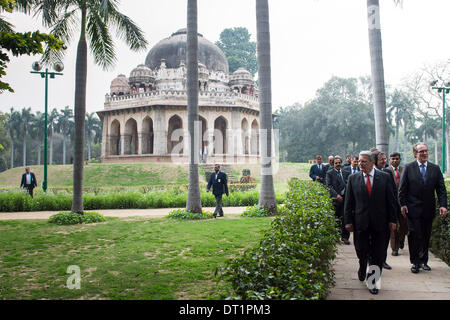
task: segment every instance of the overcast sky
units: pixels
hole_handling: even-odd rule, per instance
[[[273,109],[307,101],[313,98],[317,89],[333,76],[348,77],[357,77],[370,74],[370,61],[368,43],[367,9],[365,0],[269,0],[271,37]],[[449,59],[450,43],[446,37],[450,0],[404,0],[403,6],[395,6],[393,0],[380,0],[380,12],[385,78],[387,84],[397,86],[404,77],[425,65]],[[105,71],[93,64],[93,58],[89,56],[87,92],[87,112],[93,112],[103,109],[104,97],[109,91],[110,82],[119,74],[129,75],[131,70],[144,61],[149,50],[162,39],[169,36],[178,29],[186,27],[186,0],[147,1],[143,0],[122,0],[120,10],[136,22],[144,32],[149,44],[145,51],[133,52],[127,49],[124,43],[116,39],[117,62],[113,70]],[[256,42],[255,0],[198,0],[198,31],[211,42],[216,42],[223,28],[246,27],[252,35],[252,40]],[[19,58],[13,58],[7,69],[7,76],[2,79],[10,84],[16,92],[0,94],[0,111],[6,112],[11,108],[31,107],[33,111],[44,111],[44,82],[38,75],[30,74],[32,62],[40,57],[23,56]],[[56,108],[61,109],[67,105],[73,108],[74,100],[75,58],[78,30],[66,53],[64,75],[49,81],[49,109]],[[18,14],[6,14],[2,15],[15,25],[17,31],[46,30],[39,24],[40,19]]]

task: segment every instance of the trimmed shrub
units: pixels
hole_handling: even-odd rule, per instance
[[[172,210],[168,215],[167,217],[171,219],[182,220],[194,220],[211,219],[213,218],[213,214],[211,212],[205,211],[203,209],[202,213],[194,213],[186,211],[186,209],[175,209],[177,210]]]
[[[446,218],[441,218],[438,213],[433,222],[431,238],[430,249],[434,254],[445,262],[450,266],[450,216],[447,214]]]
[[[339,237],[339,229],[335,220],[333,207],[328,192],[322,185],[307,181],[291,180],[283,210],[283,216],[275,217],[271,224],[271,228],[264,233],[263,238],[257,245],[244,251],[242,256],[227,261],[224,267],[215,269],[219,280],[229,281],[233,290],[228,298],[239,299],[293,299],[312,300],[325,298],[334,283],[334,274],[332,270],[332,262],[336,256]]]
[[[96,212],[84,212],[84,214],[80,214],[68,212],[61,212],[51,216],[47,222],[52,223],[59,225],[63,225],[84,224],[91,223],[104,222],[105,220],[104,216]]]

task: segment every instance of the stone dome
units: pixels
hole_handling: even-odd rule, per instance
[[[145,61],[145,65],[154,71],[159,68],[162,59],[165,59],[167,68],[178,68],[181,62],[182,61],[186,61],[186,53],[187,31],[186,29],[180,29],[169,37],[162,40],[151,49],[148,54]],[[208,70],[215,71],[222,71],[228,75],[229,70],[228,61],[224,54],[219,47],[203,37],[201,34],[198,34],[198,60],[205,65]]]
[[[236,85],[249,85],[254,84],[254,82],[253,77],[249,71],[243,68],[239,68],[231,74],[229,78],[229,83],[231,86]]]
[[[153,71],[145,65],[141,64],[131,71],[129,79],[129,83],[133,85],[134,84],[146,84],[153,83],[155,79],[154,74],[153,76]]]
[[[128,83],[128,79],[124,74],[120,74],[117,78],[113,79],[111,83],[110,88],[111,95],[115,94],[116,95],[120,95],[127,94],[130,92],[130,88]]]

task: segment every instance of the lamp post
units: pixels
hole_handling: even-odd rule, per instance
[[[443,105],[442,126],[442,161],[441,170],[443,174],[445,174],[446,168],[446,149],[445,122],[446,118],[445,109],[445,98],[446,94],[450,93],[450,81],[445,83],[444,86],[436,86],[437,80],[434,80],[434,81],[430,83],[431,87],[436,90],[439,92],[437,93],[442,93]]]
[[[64,75],[60,72],[63,71],[64,67],[62,63],[56,63],[53,67],[56,72],[49,72],[47,67],[44,72],[41,72],[42,66],[39,62],[35,61],[32,65],[32,69],[35,70],[29,73],[40,74],[41,78],[45,78],[45,104],[44,109],[45,107],[44,116],[44,176],[42,186],[44,192],[48,191],[47,190],[47,167],[48,163],[47,156],[48,151],[47,140],[47,116],[48,110],[47,112],[48,106],[48,77],[50,76],[51,79],[55,79],[55,75]]]

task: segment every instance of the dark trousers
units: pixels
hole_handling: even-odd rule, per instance
[[[343,239],[348,240],[350,236],[350,232],[347,231],[345,227],[344,220],[344,207],[342,203],[334,203],[335,213],[335,217],[337,218],[341,232],[341,239]]]
[[[408,242],[410,257],[410,262],[414,264],[428,263],[428,253],[431,234],[432,227],[432,223],[433,219],[415,218],[408,218],[408,227],[409,231],[408,236]]]
[[[378,231],[374,230],[369,227],[367,230],[361,231],[355,229],[354,234],[354,240],[355,250],[360,263],[360,267],[365,267],[369,262],[369,265],[377,265],[380,269],[380,273],[382,270],[382,266],[386,259],[387,255],[387,246],[388,240],[390,235],[388,227],[382,231]]]
[[[27,185],[27,184],[24,186],[25,190],[26,188],[28,192],[33,199],[33,192],[34,186],[32,185]]]
[[[400,214],[398,217],[398,221],[397,228],[395,231],[391,231],[390,243],[392,251],[393,250],[399,250],[400,246],[400,243],[405,241],[405,238],[408,233],[408,223],[407,218],[403,217],[404,216]]]
[[[215,195],[216,201],[216,207],[214,212],[214,216],[215,215],[219,214],[221,216],[223,215],[222,204],[222,194],[218,195]]]

